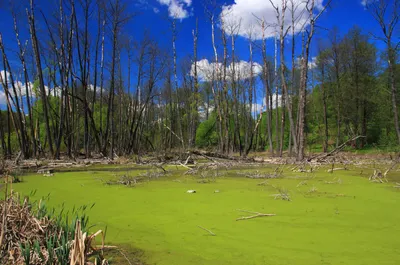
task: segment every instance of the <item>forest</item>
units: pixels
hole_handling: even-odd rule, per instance
[[[226,154],[238,153],[245,158],[250,152],[268,151],[272,155],[281,156],[286,152],[302,161],[307,152],[325,152],[356,136],[364,136],[349,143],[351,149],[376,148],[386,150],[397,150],[400,140],[397,93],[399,78],[397,67],[399,47],[398,35],[399,1],[375,1],[365,7],[381,30],[373,33],[354,25],[348,32],[339,32],[338,28],[322,29],[328,32],[325,39],[318,38],[318,20],[330,6],[330,1],[321,7],[319,1],[284,1],[278,5],[271,1],[276,17],[276,25],[267,25],[261,17],[256,19],[261,32],[251,31],[247,33],[248,58],[240,58],[235,52],[235,44],[240,36],[240,20],[232,18],[228,10],[216,15],[221,7],[214,1],[204,1],[203,7],[211,33],[210,49],[214,56],[207,59],[198,57],[198,39],[204,37],[198,30],[198,19],[192,26],[192,39],[186,41],[193,53],[177,57],[180,20],[174,16],[165,19],[169,26],[170,46],[160,46],[148,31],[137,41],[125,31],[126,25],[140,18],[140,13],[129,8],[129,2],[120,0],[106,1],[55,1],[52,14],[44,14],[32,1],[14,1],[7,9],[10,14],[15,39],[12,48],[1,39],[2,71],[1,79],[3,103],[0,116],[1,120],[0,136],[3,158],[18,154],[24,158],[45,157],[59,158],[64,154],[71,157],[99,154],[109,157],[199,148],[213,150]],[[20,29],[29,27],[29,38],[21,38]],[[275,27],[272,37],[270,27]],[[316,52],[311,56],[312,47]],[[298,10],[304,8],[300,16]]]

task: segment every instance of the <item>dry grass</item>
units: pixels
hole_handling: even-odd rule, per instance
[[[57,217],[54,213],[48,210],[40,200],[38,203],[30,203],[28,197],[22,200],[17,194],[8,192],[10,184],[5,184],[5,196],[4,200],[0,201],[0,212],[1,216],[0,223],[1,230],[0,239],[0,264],[35,265],[40,265],[44,264],[49,265],[58,264],[85,265],[94,264],[88,261],[92,255],[96,255],[100,262],[100,264],[108,264],[101,254],[103,252],[92,247],[92,242],[96,236],[104,233],[100,230],[94,234],[88,236],[86,231],[87,219],[85,216],[78,216],[69,223],[65,215],[61,214]],[[104,246],[104,234],[102,240],[102,246]]]

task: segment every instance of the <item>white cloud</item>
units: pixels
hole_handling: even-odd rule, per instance
[[[317,57],[312,57],[311,60],[308,61],[308,69],[311,70],[317,67]],[[301,61],[301,57],[297,57],[295,60],[295,66],[299,68],[300,68]]]
[[[201,81],[211,81],[213,76],[213,73],[218,72],[218,70],[221,66],[221,64],[211,63],[206,59],[202,59],[202,60],[196,62],[197,68],[197,72],[198,76]],[[194,76],[194,62],[191,67],[191,75]]]
[[[308,67],[309,69],[313,69],[317,67],[317,57],[313,57],[312,56],[311,61],[308,62]]]
[[[16,80],[14,80],[14,85],[17,91],[18,97],[25,97],[26,95],[26,84],[20,81]],[[12,84],[11,85],[10,74],[4,70],[0,70],[0,76],[4,82],[5,79],[3,78],[7,77],[8,86],[8,90],[10,94],[14,99],[16,97],[15,96]],[[57,97],[61,97],[61,88],[57,86],[58,87],[49,87],[45,85],[45,90],[47,95],[55,96]],[[6,104],[6,95],[2,84],[0,81],[0,104]],[[28,82],[28,88],[30,95],[35,99],[37,95],[33,92],[33,84],[32,82]],[[90,91],[94,91],[94,87],[93,83],[88,85],[88,90]],[[98,85],[96,91],[98,92],[100,91],[100,87]]]
[[[264,104],[254,103],[252,105],[252,111],[251,109],[252,114],[254,113],[259,114],[260,112],[264,112],[265,110],[265,106]]]
[[[11,83],[10,73],[3,70],[1,72],[0,70],[1,79],[3,82],[7,81],[9,93],[14,97],[15,97],[13,87]],[[14,87],[16,88],[18,96],[26,96],[26,85],[20,81],[18,80],[14,80]],[[33,84],[29,82],[27,85],[28,85],[28,89],[32,94],[32,90]],[[4,94],[4,98],[5,96],[4,89],[2,85],[2,83],[0,83],[1,90],[0,91],[1,92]]]
[[[159,14],[159,9],[155,7],[153,8],[153,12],[157,14],[158,12]]]
[[[0,90],[0,104],[7,104],[6,97],[5,93],[4,92]]]
[[[5,80],[6,77],[8,81],[9,79],[9,73],[3,70],[1,70],[0,73],[0,77],[1,79],[0,80]]]
[[[26,95],[26,83],[22,82],[18,80],[14,80],[14,85],[17,91],[18,98],[19,97],[25,97]],[[4,71],[5,70],[1,70],[0,73],[2,80],[5,81],[4,77],[7,77],[8,89],[9,92],[11,96],[15,98],[14,90],[12,85],[11,82],[10,74],[9,73]],[[46,94],[50,94],[53,96],[61,97],[61,91],[60,87],[51,88],[45,85],[45,88]],[[4,103],[6,99],[4,88],[1,82],[0,83],[0,104]],[[27,83],[29,93],[33,98],[37,98],[34,92],[33,91],[33,85],[32,81]],[[88,88],[91,91],[93,91],[94,86],[90,84]]]
[[[262,66],[254,61],[252,65],[250,62],[242,61],[240,61],[235,63],[235,74],[237,79],[247,79],[251,77],[252,76],[254,77],[259,75],[262,71]],[[232,63],[229,67],[229,72],[232,76],[233,71],[233,67]]]
[[[258,76],[262,71],[262,66],[254,61],[252,67],[250,62],[243,61],[235,62],[235,69],[233,66],[232,64],[228,66],[227,73],[228,78],[233,76],[233,68],[235,71],[236,79],[241,79],[241,80],[250,78],[253,74],[253,77]],[[211,81],[214,73],[215,77],[219,74],[222,74],[223,69],[221,68],[223,67],[221,63],[215,64],[217,63],[210,62],[206,59],[202,59],[196,63],[197,67],[198,76],[201,81]],[[194,63],[191,68],[191,75],[194,76]]]
[[[278,94],[278,99],[276,102],[276,95],[275,92],[272,96],[272,109],[276,109],[276,106],[281,107],[282,105],[282,95],[280,94]],[[264,96],[263,101],[263,105],[266,106],[266,99]]]
[[[236,30],[240,36],[249,37],[249,33],[250,31],[253,39],[262,39],[263,34],[260,19],[264,21],[266,28],[264,34],[266,38],[272,37],[276,35],[276,24],[277,26],[276,12],[269,0],[236,0],[234,4],[223,6],[221,14],[221,19],[223,19],[228,35],[229,33],[229,29],[233,25],[240,24],[240,28]],[[299,19],[295,25],[295,33],[302,31],[303,26],[308,24],[308,13],[304,11],[306,7],[306,1],[302,0],[293,0],[295,4],[295,17]],[[288,1],[284,24],[286,29],[291,25],[291,3]],[[318,9],[322,8],[322,4],[323,0],[315,0],[315,7]],[[275,6],[280,9],[282,0],[272,0]],[[292,30],[288,30],[290,35]]]
[[[168,11],[171,18],[179,19],[183,19],[188,17],[189,16],[189,12],[188,10],[192,3],[192,0],[156,0],[162,5],[168,6]],[[156,8],[152,10],[157,14],[159,10]]]

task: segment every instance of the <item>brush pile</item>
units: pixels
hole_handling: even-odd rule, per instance
[[[36,203],[30,203],[28,199],[21,200],[17,195],[10,195],[7,199],[0,201],[0,225],[1,229],[0,240],[0,264],[37,265],[54,265],[63,264],[78,265],[101,264],[109,264],[103,258],[100,251],[95,250],[92,246],[92,241],[96,235],[102,234],[101,230],[92,235],[87,236],[87,218],[83,216],[78,218],[72,219],[72,222],[68,222],[68,218],[62,214],[56,217],[53,212],[48,211],[42,202]],[[94,263],[89,262],[89,256],[95,256]]]

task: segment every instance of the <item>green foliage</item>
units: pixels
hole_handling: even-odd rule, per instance
[[[216,113],[214,112],[210,115],[209,119],[204,121],[200,123],[196,132],[196,146],[203,148],[204,147],[214,146],[217,145],[218,141],[218,137],[216,125]]]
[[[317,67],[312,70],[317,85],[315,85],[308,95],[306,124],[307,142],[310,150],[322,145],[325,137],[325,128],[323,110],[324,92],[327,106],[327,117],[329,138],[328,145],[332,148],[336,145],[355,135],[363,135],[367,137],[358,140],[349,150],[359,149],[373,145],[382,148],[398,145],[394,127],[393,115],[391,105],[391,95],[388,91],[388,78],[387,71],[378,72],[377,63],[377,49],[369,40],[368,36],[362,33],[360,29],[352,28],[337,45],[336,51],[331,47],[322,51],[317,58]],[[339,79],[335,78],[338,72]]]

